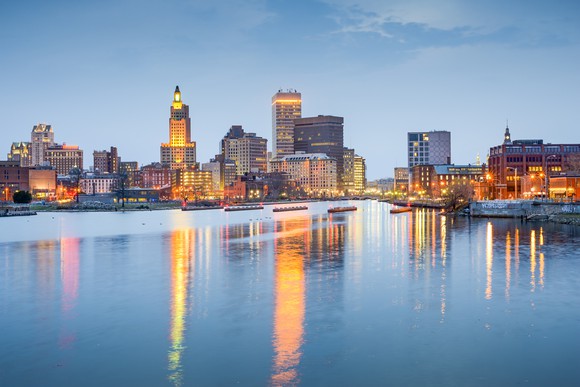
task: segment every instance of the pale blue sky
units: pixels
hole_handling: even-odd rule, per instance
[[[175,84],[180,86],[184,102],[190,105],[193,138],[198,144],[198,161],[205,162],[217,152],[219,140],[231,125],[236,124],[271,139],[271,96],[280,88],[294,88],[303,93],[303,116],[326,114],[345,116],[345,143],[367,159],[369,179],[391,176],[393,167],[406,165],[406,132],[422,130],[448,130],[452,132],[452,158],[454,163],[474,163],[478,152],[484,161],[489,148],[500,143],[507,118],[514,138],[541,138],[550,143],[579,143],[578,114],[580,103],[580,5],[570,1],[386,1],[372,0],[268,1],[106,0],[102,1],[47,1],[3,2],[0,6],[0,151],[4,160],[11,142],[29,140],[32,126],[40,121],[54,125],[56,141],[79,145],[84,149],[86,166],[92,164],[92,150],[117,146],[124,161],[159,161],[159,145],[168,139],[169,108]]]

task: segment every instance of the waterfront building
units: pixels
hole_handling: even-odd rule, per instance
[[[202,163],[202,171],[207,171],[211,172],[212,178],[212,191],[217,194],[217,193],[221,194],[223,192],[223,188],[221,184],[221,163],[214,159],[212,159],[206,163]]]
[[[256,173],[263,173],[267,171],[267,140],[258,136],[254,133],[248,133],[243,130],[242,126],[233,125],[221,141],[222,152],[225,158],[236,162],[236,171],[237,175],[242,175],[249,172]]]
[[[451,164],[451,133],[448,131],[430,131],[428,132],[408,132],[407,136],[408,154],[408,167],[410,168],[416,165],[429,164],[433,165],[440,164]]]
[[[485,166],[479,165],[416,165],[411,168],[411,177],[410,192],[417,195],[438,198],[445,194],[449,187],[455,185],[471,185],[483,179],[485,174]]]
[[[30,154],[31,160],[30,165],[33,166],[41,165],[46,160],[45,153],[48,147],[51,147],[55,145],[54,138],[54,133],[51,125],[40,123],[33,127],[31,134],[31,147]]]
[[[260,201],[264,199],[264,197],[268,195],[268,186],[267,181],[264,177],[264,174],[249,173],[245,175],[237,176],[234,182],[225,188],[224,192],[224,196],[227,202],[252,201]]]
[[[189,168],[187,169],[180,169],[175,171],[174,178],[172,185],[173,197],[188,201],[209,198],[213,198],[214,196],[212,176],[212,171],[207,171],[199,170],[195,168]]]
[[[116,147],[111,146],[109,151],[105,150],[93,152],[93,164],[95,173],[119,173],[119,165],[120,159],[118,156],[118,152]]]
[[[196,161],[196,143],[191,140],[191,124],[189,114],[189,106],[183,103],[181,97],[181,93],[178,86],[175,88],[173,101],[170,109],[169,128],[169,143],[161,143],[160,152],[161,163],[169,165],[171,169],[182,169],[197,166]]]
[[[302,101],[301,94],[295,90],[286,90],[288,91],[279,90],[272,98],[272,158],[278,158],[295,153],[294,144],[294,120],[300,118],[302,113]]]
[[[139,166],[137,161],[119,161],[119,174],[125,179],[125,183],[127,187],[139,187],[141,184]]]
[[[27,167],[31,166],[32,162],[31,149],[31,142],[13,142],[11,146],[10,153],[8,153],[7,160],[10,161],[18,161],[21,167]]]
[[[153,164],[146,165],[141,168],[140,173],[141,186],[144,188],[153,188],[158,189],[164,187],[170,187],[172,183],[173,177],[174,172],[169,165],[164,165],[160,163],[151,163]]]
[[[408,193],[409,189],[409,168],[405,167],[394,167],[394,191],[404,194]]]
[[[83,152],[77,145],[55,144],[45,149],[44,154],[44,158],[49,164],[51,166],[55,168],[58,174],[68,174],[73,168],[77,168],[83,171]]]
[[[360,195],[364,193],[366,189],[366,163],[365,159],[361,156],[355,154],[354,161],[354,189],[356,193]]]
[[[568,201],[577,201],[580,197],[580,173],[572,173],[562,176],[555,176],[550,178],[549,192],[549,196],[556,199]]]
[[[355,155],[355,150],[350,148],[345,147],[343,155],[343,189],[344,195],[350,195],[355,194],[355,167],[354,163]]]
[[[34,168],[29,168],[28,173],[28,182],[29,190],[35,200],[51,200],[55,198],[58,189],[57,182],[57,172],[55,169],[44,167],[36,167]]]
[[[383,194],[390,191],[394,191],[394,178],[382,178],[384,179],[379,179],[367,182],[366,189],[376,194],[377,193]]]
[[[315,117],[300,118],[295,120],[295,131],[294,148],[296,153],[317,154],[325,154],[336,161],[337,187],[339,191],[343,189],[344,165],[343,161],[344,157],[344,129],[343,125],[344,121],[343,117],[319,115]]]
[[[88,195],[107,193],[113,192],[120,188],[119,183],[119,176],[111,174],[102,175],[92,174],[88,174],[81,178],[79,184],[81,192]]]
[[[546,183],[550,183],[550,178],[559,175],[563,172],[571,171],[568,166],[572,161],[580,156],[580,144],[559,144],[545,143],[542,139],[511,140],[510,127],[506,127],[502,144],[490,148],[488,160],[489,170],[487,177],[495,197],[505,199],[526,196],[544,196],[546,191]],[[538,191],[524,191],[521,180],[524,175],[534,175],[538,180],[535,186]]]
[[[0,191],[2,194],[2,200],[11,202],[13,193],[17,191],[29,191],[29,176],[28,178],[29,168],[19,166],[19,161],[0,161]]]
[[[45,167],[32,168],[19,166],[19,161],[0,161],[0,200],[7,201],[11,201],[15,191],[29,191],[35,199],[51,199],[54,195],[57,188],[56,170]]]
[[[297,154],[284,156],[279,159],[275,159],[271,161],[272,172],[279,172],[288,174],[290,178],[296,181],[297,186],[310,196],[315,197],[329,197],[337,195],[337,161],[333,158],[321,153],[315,154]]]

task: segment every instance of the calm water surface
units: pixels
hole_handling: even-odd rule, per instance
[[[580,378],[580,230],[569,226],[513,221],[439,217],[431,211],[391,215],[387,203],[353,202],[360,209],[353,213],[326,214],[329,203],[314,203],[304,212],[272,213],[272,206],[260,211],[226,213],[218,210],[195,212],[167,211],[119,213],[42,213],[35,217],[0,218],[0,386],[42,386],[335,385],[577,386]]]

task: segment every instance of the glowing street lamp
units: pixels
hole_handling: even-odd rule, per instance
[[[517,200],[517,167],[507,167],[507,170],[513,170],[514,172],[514,186],[515,184],[514,191],[514,200]]]

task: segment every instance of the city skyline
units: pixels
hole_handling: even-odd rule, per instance
[[[85,163],[93,151],[116,146],[124,160],[136,160],[143,164],[158,160],[159,144],[167,140],[167,103],[173,87],[179,84],[191,109],[191,137],[198,145],[197,161],[206,162],[217,152],[216,142],[231,125],[241,125],[271,142],[271,95],[279,89],[293,88],[302,92],[302,116],[335,115],[345,118],[345,142],[366,158],[369,180],[392,175],[393,167],[406,165],[405,145],[407,132],[444,130],[452,132],[452,160],[458,164],[475,163],[477,153],[483,162],[490,147],[500,144],[507,119],[515,139],[540,138],[553,143],[577,143],[575,108],[580,96],[580,77],[575,67],[580,58],[579,6],[566,1],[547,4],[524,2],[472,4],[453,0],[436,7],[426,2],[391,2],[338,0],[287,5],[274,1],[236,1],[220,4],[135,2],[127,1],[69,7],[67,2],[28,2],[26,7],[15,4],[3,5],[0,41],[8,56],[0,65],[0,81],[4,88],[0,98],[0,125],[6,154],[13,142],[27,141],[32,126],[42,122],[52,125],[60,141],[78,145],[85,150]],[[22,19],[32,26],[49,24],[50,28],[21,27]],[[384,152],[385,146],[393,146],[393,152]],[[276,56],[291,52],[279,61]]]

